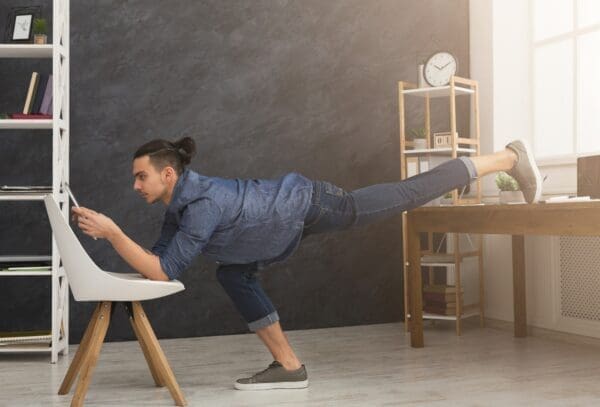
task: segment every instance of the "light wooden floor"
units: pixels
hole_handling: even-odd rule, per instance
[[[337,405],[350,406],[400,405],[465,406],[587,406],[600,405],[600,348],[594,345],[574,344],[532,336],[520,339],[513,338],[511,331],[489,328],[482,329],[466,321],[462,337],[455,337],[453,323],[439,322],[435,326],[425,323],[425,349],[412,349],[402,323],[296,331],[287,334],[308,369],[310,385],[308,389],[245,392],[234,390],[232,384],[235,378],[265,368],[271,361],[270,356],[254,334],[213,337],[161,340],[162,345],[190,406],[219,406]],[[138,342],[105,343],[86,400],[88,406],[172,406],[172,400],[166,388],[155,388]],[[0,406],[68,406],[72,395],[59,397],[56,393],[77,346],[72,345],[68,357],[60,357],[57,365],[50,365],[48,356],[16,355],[0,354]]]

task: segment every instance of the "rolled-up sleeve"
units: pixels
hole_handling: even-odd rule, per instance
[[[195,257],[202,253],[203,248],[209,240],[220,221],[222,212],[219,206],[215,202],[210,199],[202,199],[188,204],[182,213],[179,225],[165,250],[159,256],[160,264],[163,270],[171,280],[178,278],[181,273],[188,268]]]

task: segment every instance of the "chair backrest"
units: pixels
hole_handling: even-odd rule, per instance
[[[61,258],[63,266],[69,282],[70,287],[76,300],[79,300],[83,293],[87,292],[94,287],[107,278],[106,273],[96,265],[84,249],[62,213],[56,201],[53,196],[50,194],[45,196],[44,201],[50,222],[55,238]]]

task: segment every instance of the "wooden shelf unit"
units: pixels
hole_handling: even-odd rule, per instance
[[[407,157],[413,156],[422,157],[440,156],[452,159],[462,156],[480,156],[480,135],[478,87],[477,81],[456,76],[452,76],[449,86],[418,88],[416,84],[403,81],[398,82],[401,179],[408,178]],[[479,315],[481,327],[484,323],[484,308],[482,235],[478,235],[476,248],[465,252],[460,250],[459,234],[451,233],[455,248],[452,253],[436,253],[433,249],[434,233],[427,233],[428,249],[422,251],[422,266],[428,267],[429,283],[435,283],[435,267],[442,267],[445,271],[449,268],[454,271],[456,286],[456,314],[448,316],[429,313],[424,313],[424,318],[434,320],[456,320],[456,333],[461,336],[461,319]],[[424,99],[424,123],[427,149],[415,149],[412,141],[406,140],[405,97],[418,97]],[[452,136],[452,147],[433,148],[431,129],[431,102],[433,98],[449,98],[450,119],[449,131]],[[479,278],[479,300],[476,304],[463,305],[459,299],[461,288],[461,265],[466,258],[476,258]],[[475,137],[461,137],[457,132],[457,119],[456,98],[460,96],[470,98],[471,114],[469,118]],[[404,287],[405,331],[409,330],[409,299],[408,282],[410,277],[407,265],[408,252],[406,221],[406,211],[403,215],[403,256],[405,260],[403,265]],[[481,181],[478,179],[473,183],[477,186],[475,196],[462,198],[457,190],[452,190],[452,205],[480,205],[482,201]]]

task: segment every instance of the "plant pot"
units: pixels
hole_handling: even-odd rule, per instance
[[[414,139],[413,142],[414,149],[427,149],[427,140],[425,139]]]
[[[440,197],[438,197],[424,204],[423,206],[440,206],[441,204],[442,198]]]
[[[520,203],[525,202],[524,197],[522,191],[518,190],[520,191],[500,191],[499,196],[499,203],[503,204],[514,203]]]
[[[46,44],[47,42],[47,35],[43,34],[35,34],[34,37],[34,44]]]
[[[452,205],[453,203],[453,198],[442,198],[441,200],[441,204],[444,205]]]

